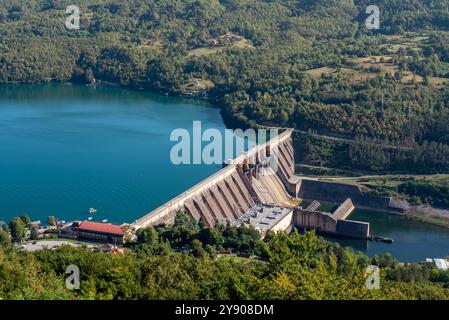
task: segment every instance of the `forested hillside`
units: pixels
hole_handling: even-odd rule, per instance
[[[127,87],[173,94],[185,94],[191,86],[197,85],[221,106],[223,115],[230,126],[270,125],[295,127],[308,134],[313,133],[347,139],[342,149],[334,152],[332,143],[324,149],[305,148],[303,163],[338,168],[348,167],[371,172],[448,172],[449,164],[449,3],[444,0],[378,0],[381,17],[380,30],[366,30],[366,9],[371,2],[363,0],[194,0],[138,0],[126,1],[104,0],[77,0],[81,10],[81,30],[65,29],[65,9],[72,1],[54,0],[35,0],[27,1],[5,0],[0,5],[0,83],[11,83],[55,81],[91,82],[94,78]],[[322,152],[329,152],[326,156],[339,161],[328,161]],[[393,145],[402,148],[384,148]]]
[[[137,242],[130,245],[124,254],[108,254],[81,248],[62,247],[56,250],[47,250],[31,253],[23,252],[13,249],[5,232],[0,230],[0,299],[204,299],[322,299],[326,300],[343,299],[449,299],[449,272],[440,271],[431,265],[419,265],[401,266],[389,254],[372,259],[318,238],[314,233],[286,235],[285,233],[271,234],[262,241],[256,229],[241,227],[219,227],[211,229],[197,223],[185,214],[179,214],[175,224],[171,226],[150,227],[139,231]],[[80,271],[80,290],[71,291],[65,288],[66,268],[70,265],[77,265]],[[380,289],[367,289],[365,268],[372,262],[380,268]],[[234,255],[254,255],[251,259]],[[229,253],[217,255],[216,251]]]

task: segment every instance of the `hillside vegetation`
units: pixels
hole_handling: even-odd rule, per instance
[[[4,232],[0,230],[0,299],[207,299],[371,299],[449,299],[449,272],[440,271],[431,265],[419,265],[401,266],[389,254],[372,259],[321,239],[313,233],[287,235],[282,233],[276,235],[270,234],[262,241],[256,229],[241,227],[219,227],[211,229],[195,222],[186,214],[179,214],[173,226],[150,227],[139,231],[137,242],[130,245],[124,254],[108,254],[81,248],[63,247],[56,250],[44,250],[32,253],[23,252],[13,249]],[[65,288],[66,268],[70,265],[77,265],[80,271],[80,290],[71,291]],[[371,262],[380,268],[380,289],[368,289],[366,269]],[[253,258],[238,257],[242,255]]]
[[[330,150],[331,158],[344,159],[333,163],[322,159],[321,150],[305,150],[313,159],[303,159],[306,164],[321,161],[323,166],[342,168],[342,163],[361,170],[381,172],[416,171],[428,173],[448,172],[449,161],[449,2],[442,0],[381,0],[377,2],[381,12],[381,30],[367,30],[365,26],[366,8],[370,3],[364,0],[271,0],[139,0],[125,1],[103,0],[77,0],[81,10],[81,30],[65,29],[65,8],[71,1],[59,0],[36,0],[26,1],[6,0],[0,4],[0,83],[32,83],[50,81],[68,81],[88,83],[94,78],[119,84],[124,87],[137,88],[172,94],[186,93],[186,89],[197,84],[199,89],[190,92],[206,91],[211,98],[218,100],[227,124],[235,127],[265,125],[287,126],[331,136],[374,141],[374,147],[348,142],[342,152]],[[410,149],[384,149],[383,145],[401,145]]]

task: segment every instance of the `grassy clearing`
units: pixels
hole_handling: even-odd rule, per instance
[[[426,35],[418,35],[413,33],[411,34],[388,36],[385,37],[386,41],[378,47],[381,48],[385,48],[389,53],[396,54],[401,48],[405,50],[421,50],[419,46],[430,38]]]
[[[358,66],[353,68],[347,67],[338,69],[326,66],[319,68],[307,70],[306,73],[314,77],[318,78],[326,74],[333,74],[337,73],[343,76],[345,76],[356,82],[360,82],[367,79],[373,78],[379,75],[384,75],[389,74],[393,77],[399,70],[399,66],[393,63],[393,57],[390,55],[385,55],[383,56],[379,55],[369,57],[357,58],[350,60]],[[423,77],[415,73],[406,70],[402,75],[401,83],[406,84],[421,83],[425,80]],[[431,80],[431,84],[436,87],[440,87],[449,84],[449,79],[434,77]]]
[[[399,71],[399,67],[395,62],[394,57],[401,48],[407,51],[414,50],[422,50],[421,46],[430,38],[426,35],[408,34],[404,35],[400,35],[386,36],[384,42],[378,47],[387,53],[376,55],[350,59],[350,65],[339,69],[328,66],[307,70],[305,72],[313,77],[319,78],[323,75],[336,73],[349,78],[353,81],[358,82],[375,77],[379,75],[384,75],[389,74],[393,76]],[[406,85],[417,83],[422,83],[424,80],[422,76],[409,71],[403,72],[401,82]],[[435,77],[430,80],[430,84],[436,87],[441,87],[449,84],[449,79]],[[404,56],[407,58],[413,58],[410,56]]]
[[[250,42],[246,39],[242,37],[240,39],[235,42],[232,46],[233,48],[242,49],[248,49],[246,48],[254,49],[254,45],[253,47]]]
[[[191,50],[188,54],[187,57],[196,57],[207,56],[226,50],[226,47],[201,47],[203,48],[199,48]]]
[[[240,257],[236,255],[232,254],[219,254],[216,258],[226,262],[234,264],[245,265],[248,267],[250,267],[256,263],[266,263],[262,261],[255,259],[243,257]]]
[[[209,90],[215,87],[215,85],[211,80],[195,78],[193,79],[187,83],[181,86],[181,92],[185,94],[190,93],[192,94],[199,93]]]
[[[159,50],[163,47],[164,43],[161,39],[157,38],[154,38],[150,39],[143,41],[143,44],[137,46],[138,49],[147,50]]]
[[[243,37],[233,33],[227,33],[223,35],[216,38],[210,39],[211,45],[194,49],[188,52],[187,58],[196,57],[207,56],[221,52],[226,50],[230,48],[241,49],[246,49],[250,48],[254,49],[249,40]]]
[[[320,77],[324,74],[328,74],[336,72],[336,69],[331,67],[326,67],[328,66],[314,69],[307,70],[306,73],[314,77]]]
[[[449,79],[447,78],[436,77],[432,77],[431,81],[430,79],[430,84],[436,87],[442,87],[448,85],[449,85]]]

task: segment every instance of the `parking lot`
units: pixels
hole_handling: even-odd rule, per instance
[[[23,244],[17,246],[17,249],[31,252],[46,249],[53,249],[59,247],[63,245],[67,245],[75,247],[79,247],[83,246],[83,243],[77,242],[73,242],[61,240],[42,240],[40,241],[36,241],[31,243]]]

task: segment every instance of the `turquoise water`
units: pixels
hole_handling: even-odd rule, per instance
[[[35,220],[45,221],[50,214],[64,220],[86,219],[88,207],[99,209],[94,219],[98,221],[105,219],[115,223],[132,222],[220,169],[221,165],[173,165],[170,161],[170,151],[175,142],[170,142],[170,133],[177,128],[192,130],[192,121],[201,120],[203,129],[209,128],[226,129],[218,110],[202,102],[105,87],[91,87],[68,85],[29,85],[25,86],[0,86],[0,220],[8,221],[12,217],[27,213]]]
[[[443,258],[449,255],[449,229],[417,221],[403,216],[381,212],[366,210],[356,210],[348,219],[370,222],[370,235],[388,237],[395,239],[393,244],[391,244],[367,241],[327,237],[328,239],[337,241],[344,246],[349,246],[365,253],[370,257],[388,252],[401,261],[408,262],[418,262],[423,261],[427,258]]]
[[[65,85],[23,85],[17,86],[0,86],[0,220],[7,221],[13,217],[28,213],[32,219],[45,221],[50,214],[67,221],[89,218],[87,211],[91,206],[99,210],[93,217],[97,222],[106,219],[116,223],[131,222],[159,206],[220,169],[221,165],[172,165],[170,159],[170,151],[174,144],[169,138],[172,130],[179,128],[192,130],[192,121],[201,121],[203,129],[214,128],[224,131],[225,127],[218,110],[203,102],[163,96],[114,88]],[[393,238],[396,243],[390,244],[342,239],[331,239],[371,255],[389,252],[402,261],[420,261],[428,257],[445,257],[449,252],[449,230],[415,221],[399,216],[374,211],[358,210],[349,219],[371,222],[371,234]]]

